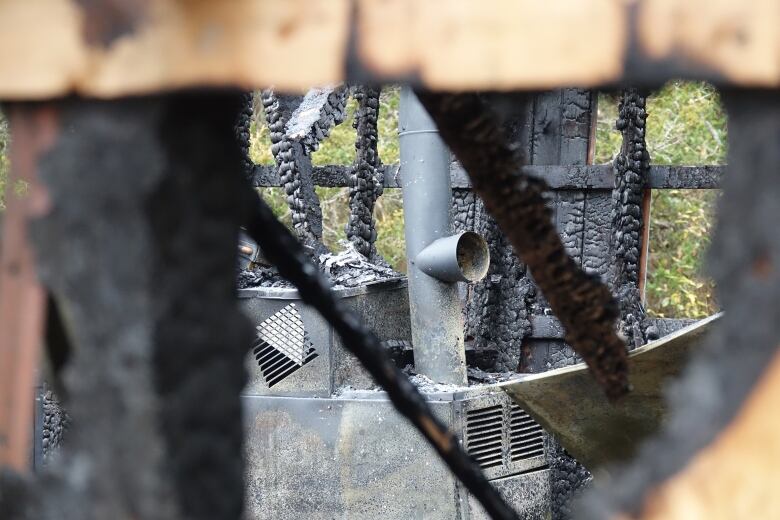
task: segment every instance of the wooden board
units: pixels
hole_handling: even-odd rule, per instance
[[[583,363],[538,374],[528,375],[500,386],[507,393],[549,432],[553,433],[566,450],[591,470],[609,463],[630,459],[643,439],[656,432],[664,419],[667,409],[663,392],[665,383],[680,374],[691,354],[722,314],[717,314],[634,350],[629,356],[630,381],[633,387],[631,393],[616,404],[610,404]]]
[[[436,89],[533,89],[575,85],[586,87],[617,82],[659,82],[674,76],[703,77],[744,85],[778,86],[780,77],[780,3],[773,0],[645,0],[637,3],[614,0],[425,0],[103,0],[1,0],[0,5],[0,99],[29,99],[59,96],[75,92],[90,96],[109,97],[203,85],[226,85],[253,88],[272,86],[296,90],[343,81],[395,81],[406,78]]]
[[[46,306],[46,295],[37,278],[32,248],[27,237],[30,223],[50,210],[50,201],[46,191],[37,179],[37,159],[52,143],[56,134],[56,113],[49,107],[32,108],[16,105],[8,113],[14,138],[11,142],[12,167],[7,184],[6,196],[7,206],[3,220],[2,246],[0,250],[0,466],[7,465],[18,471],[29,469],[34,411],[33,407],[39,355],[43,337]]]
[[[644,520],[719,520],[742,519],[775,519],[780,517],[780,415],[776,412],[780,400],[780,354],[777,354],[731,424],[706,448],[697,454],[685,468],[649,494],[640,518]]]

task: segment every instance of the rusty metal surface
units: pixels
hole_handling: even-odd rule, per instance
[[[3,221],[2,244],[0,248],[0,466],[7,465],[19,471],[29,469],[34,411],[33,403],[37,368],[45,318],[46,296],[36,277],[32,251],[28,242],[27,232],[30,221],[48,212],[50,205],[47,193],[37,179],[37,160],[44,150],[50,146],[57,131],[57,115],[52,107],[43,106],[33,107],[16,105],[9,108],[9,117],[14,138],[11,142],[12,169],[7,184],[7,207]]]
[[[637,349],[629,354],[629,369],[632,391],[617,404],[610,404],[583,364],[563,368],[540,374],[524,376],[501,387],[548,431],[553,433],[566,450],[591,470],[605,464],[630,458],[642,440],[659,428],[667,412],[663,389],[666,382],[680,373],[691,353],[696,349],[703,337],[719,318],[718,314]]]
[[[232,1],[114,0],[99,3],[89,0],[5,0],[0,6],[0,98],[28,99],[57,96],[75,92],[103,98],[201,85],[228,85],[257,88],[271,86],[296,90],[348,80],[352,82],[412,80],[431,89],[537,89],[568,85],[593,86],[620,82],[657,84],[673,77],[694,77],[734,84],[770,87],[780,85],[780,5],[772,0],[650,0],[623,3],[612,0],[560,0],[552,3],[533,0],[393,0],[236,0]]]

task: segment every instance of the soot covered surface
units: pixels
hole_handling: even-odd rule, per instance
[[[242,426],[239,393],[245,382],[243,360],[251,339],[251,328],[236,306],[233,270],[240,217],[237,201],[242,169],[241,154],[233,136],[233,123],[242,106],[239,94],[206,93],[148,97],[107,102],[73,100],[57,103],[61,131],[51,151],[38,164],[54,206],[49,216],[36,223],[33,237],[42,279],[56,297],[73,338],[73,350],[61,372],[73,421],[63,450],[38,483],[35,519],[112,519],[239,518],[243,507]]]

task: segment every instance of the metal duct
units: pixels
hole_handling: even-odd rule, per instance
[[[455,281],[473,281],[484,276],[489,260],[487,249],[481,237],[472,233],[450,237],[451,186],[450,181],[450,152],[439,137],[436,127],[410,88],[402,89],[400,105],[400,168],[405,218],[405,237],[407,250],[409,294],[413,345],[416,370],[437,382],[462,385],[467,383],[463,329],[462,305]]]

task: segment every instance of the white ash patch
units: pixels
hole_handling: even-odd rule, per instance
[[[355,249],[350,242],[341,242],[344,249],[341,253],[331,253],[320,255],[319,259],[321,269],[330,280],[334,289],[362,286],[393,279],[399,279],[404,276],[389,267],[373,263]]]

